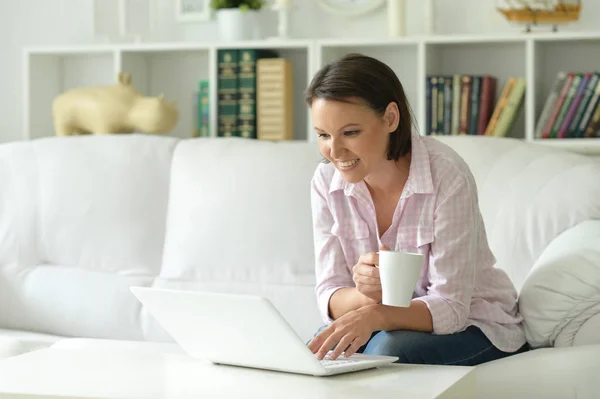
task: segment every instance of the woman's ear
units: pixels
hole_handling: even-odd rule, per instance
[[[384,121],[386,124],[386,128],[390,134],[398,128],[400,120],[400,114],[398,106],[395,102],[390,102],[386,108],[384,115]]]

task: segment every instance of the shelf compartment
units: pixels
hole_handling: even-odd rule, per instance
[[[52,111],[52,102],[60,94],[74,88],[115,84],[118,80],[115,71],[115,51],[67,52],[53,52],[34,54],[26,54],[25,69],[24,124],[25,138],[32,139],[55,136]]]
[[[425,45],[425,75],[451,76],[456,74],[461,75],[491,75],[497,77],[494,103],[495,107],[509,78],[526,78],[526,42],[521,40],[499,41],[476,41],[465,43],[450,41],[430,42]],[[506,136],[518,138],[525,138],[525,96],[515,121]],[[426,96],[423,96],[422,108],[427,108]],[[426,81],[420,82],[425,92]]]
[[[209,72],[210,54],[208,49],[161,49],[147,50],[143,49],[139,51],[122,51],[121,56],[121,62],[120,71],[130,73],[132,78],[132,85],[145,96],[158,96],[162,94],[165,96],[165,101],[175,101],[179,114],[179,121],[169,135],[184,138],[194,137],[195,125],[195,98],[201,80],[211,80]]]

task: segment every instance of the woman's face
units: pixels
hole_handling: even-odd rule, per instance
[[[389,139],[389,133],[396,130],[399,120],[399,113],[397,105],[393,102],[389,104],[383,116],[379,115],[361,101],[353,99],[351,103],[331,100],[325,100],[317,98],[312,102],[311,111],[321,154],[337,168],[345,180],[351,183],[357,183],[378,170],[388,161],[386,156]]]

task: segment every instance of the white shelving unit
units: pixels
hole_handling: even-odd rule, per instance
[[[295,139],[315,141],[316,135],[312,133],[310,113],[303,100],[303,93],[313,75],[322,66],[348,52],[358,52],[381,59],[393,68],[402,82],[416,117],[419,130],[423,132],[426,118],[425,80],[428,74],[491,74],[498,78],[496,101],[508,77],[524,77],[528,81],[524,104],[509,135],[532,142],[538,142],[579,152],[600,154],[600,139],[534,139],[535,125],[558,71],[586,72],[595,71],[600,63],[600,32],[572,33],[550,33],[494,36],[436,36],[375,39],[272,40],[198,44],[194,43],[119,44],[111,45],[44,48],[27,48],[24,52],[25,73],[24,78],[24,133],[27,140],[54,135],[51,111],[51,100],[61,92],[75,87],[113,84],[119,72],[131,72],[133,84],[143,93],[151,96],[164,93],[167,98],[176,100],[180,111],[180,121],[171,134],[178,137],[191,137],[193,120],[193,95],[200,79],[209,79],[211,104],[216,104],[217,51],[226,48],[272,49],[293,62],[295,98],[294,115]],[[217,113],[213,105],[210,116],[211,134],[216,137]]]

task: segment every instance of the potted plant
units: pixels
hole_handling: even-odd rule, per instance
[[[216,13],[216,17],[219,31],[219,35],[222,40],[229,41],[255,39],[259,39],[259,25],[257,15],[259,11],[265,4],[265,0],[211,0],[211,7]]]

